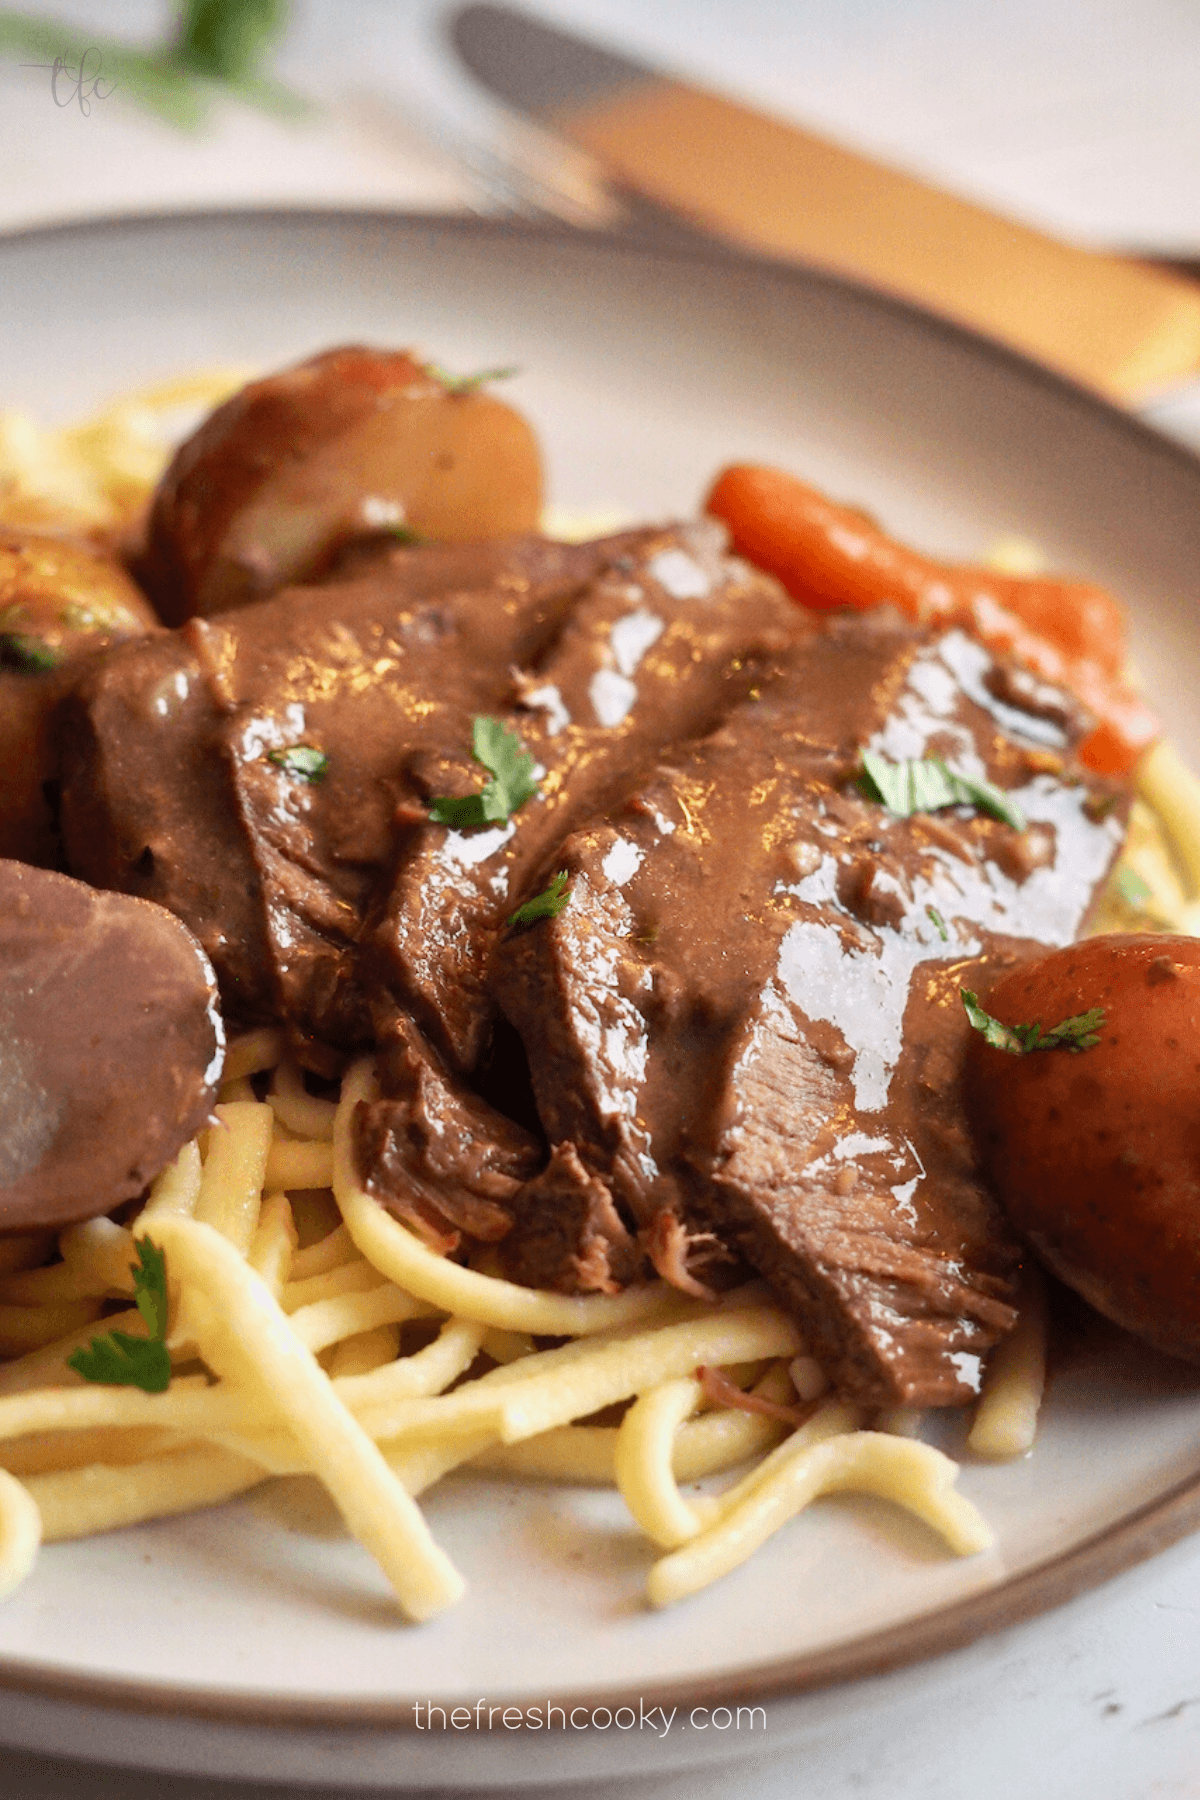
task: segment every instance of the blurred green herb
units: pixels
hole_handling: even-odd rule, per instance
[[[295,118],[310,111],[310,102],[264,75],[268,54],[285,30],[289,12],[288,0],[184,0],[175,7],[176,22],[168,41],[159,48],[142,49],[122,41],[93,34],[40,15],[0,9],[0,56],[51,70],[56,103],[66,106],[75,98],[83,112],[90,111],[91,99],[104,99],[118,91],[179,129],[196,130],[205,122],[217,93],[224,89],[249,104]]]
[[[289,0],[185,0],[174,52],[177,65],[235,85],[255,80],[268,48],[283,34],[287,21]]]
[[[1148,883],[1135,869],[1128,865],[1120,865],[1115,873],[1114,882],[1119,895],[1123,902],[1133,910],[1142,910],[1152,897],[1152,891]]]
[[[467,375],[455,376],[440,365],[425,364],[426,373],[453,394],[462,394],[472,392],[490,383],[515,377],[521,371],[515,366],[487,368]]]

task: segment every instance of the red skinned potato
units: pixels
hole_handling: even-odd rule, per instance
[[[318,578],[340,545],[356,534],[401,525],[423,539],[458,541],[535,530],[542,500],[540,457],[533,431],[519,413],[477,385],[443,380],[408,353],[349,346],[324,353],[245,387],[216,410],[178,451],[162,479],[153,502],[140,574],[165,623],[174,625],[264,598],[287,584]]]
[[[118,562],[96,545],[64,537],[0,528],[0,856],[43,865],[55,862],[56,848],[42,784],[54,774],[50,719],[81,658],[111,642],[157,628],[152,608]]]
[[[1096,1007],[1105,1011],[1095,1047],[1073,1052],[1062,1047],[1013,1056],[972,1036],[969,1094],[985,1160],[1008,1215],[1057,1275],[1116,1323],[1172,1355],[1200,1362],[1200,939],[1171,935],[1099,936],[1018,966],[1001,979],[983,1003],[1005,1025],[1038,1023],[1045,1030]]]

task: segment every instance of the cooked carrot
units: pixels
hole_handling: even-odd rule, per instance
[[[1096,716],[1098,728],[1081,744],[1080,753],[1089,766],[1109,772],[1128,772],[1161,728],[1147,706],[1121,676],[1126,657],[1124,611],[1113,597],[1092,584],[1045,577],[1020,577],[978,567],[938,562],[890,538],[866,514],[834,502],[787,473],[763,466],[735,465],[721,472],[704,505],[727,524],[737,552],[777,577],[792,597],[807,607],[867,609],[888,602],[919,624],[961,624],[994,650],[1015,655],[1044,678],[1074,690]]]

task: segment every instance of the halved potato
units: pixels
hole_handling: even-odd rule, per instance
[[[335,349],[247,386],[218,409],[177,452],[156,493],[141,574],[167,624],[240,606],[295,582],[318,578],[340,546],[357,534],[389,528],[434,540],[455,541],[535,529],[541,508],[541,465],[534,433],[520,414],[476,385],[446,381],[407,353],[352,346]]]

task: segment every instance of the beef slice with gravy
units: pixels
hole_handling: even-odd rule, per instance
[[[412,1022],[397,1016],[379,1058],[379,1074],[385,1097],[359,1104],[354,1117],[355,1154],[366,1188],[443,1254],[456,1250],[463,1234],[478,1242],[497,1242],[511,1227],[508,1204],[538,1168],[543,1156],[538,1139],[489,1104],[449,1070]]]
[[[807,626],[773,581],[724,555],[724,529],[706,522],[649,532],[601,572],[574,606],[544,654],[514,672],[514,689],[502,720],[532,754],[540,776],[538,792],[506,821],[482,828],[456,830],[428,820],[432,797],[477,792],[485,777],[461,729],[413,761],[412,827],[400,833],[396,871],[371,939],[377,990],[418,1020],[455,1068],[470,1071],[478,1061],[495,1010],[485,980],[491,948],[531,874],[574,826],[606,806],[664,746],[708,731],[753,688]]]
[[[573,1239],[544,1216],[565,1182],[540,1176],[518,1193],[501,1254],[515,1279],[570,1289],[620,1284],[636,1246],[669,1279],[694,1292],[720,1282],[723,1258],[745,1258],[793,1305],[836,1384],[871,1405],[957,1403],[977,1390],[981,1356],[1010,1325],[1015,1245],[980,1177],[958,1090],[967,1026],[959,995],[982,968],[1077,935],[1122,838],[1122,799],[1071,760],[1078,723],[1069,701],[1022,700],[978,643],[958,631],[931,637],[872,618],[835,620],[790,651],[772,679],[710,735],[660,760],[615,808],[570,836],[554,860],[571,875],[570,901],[557,916],[506,936],[494,959],[493,990],[524,1040],[542,1123],[573,1194],[562,1214],[580,1223]],[[1023,831],[966,806],[902,819],[866,797],[857,782],[864,749],[896,761],[933,755],[1009,791],[1028,821]]]
[[[61,1225],[99,1215],[140,1194],[209,1117],[224,1059],[224,1037],[213,970],[195,938],[173,915],[147,901],[96,891],[68,877],[9,861],[0,864],[0,1230]]]
[[[579,547],[526,538],[462,545],[393,549],[353,565],[352,574],[319,587],[290,589],[267,601],[113,650],[98,659],[72,693],[60,724],[63,832],[69,868],[92,883],[165,904],[192,928],[214,963],[229,1017],[241,1026],[280,1018],[288,1024],[297,1056],[318,1071],[333,1072],[340,1052],[371,1037],[371,1026],[355,968],[357,938],[375,886],[392,860],[393,821],[406,761],[421,746],[469,741],[472,716],[498,707],[510,692],[510,668],[533,660],[595,576],[639,540],[634,534]]]

